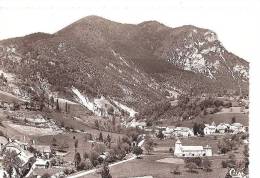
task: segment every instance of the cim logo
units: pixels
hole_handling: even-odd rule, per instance
[[[232,169],[230,169],[229,173],[232,178],[248,178],[248,175],[247,175],[242,171],[235,170],[233,167]]]

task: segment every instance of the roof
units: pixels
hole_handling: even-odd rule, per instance
[[[200,151],[204,150],[203,147],[204,146],[182,146],[182,150],[185,151]]]
[[[51,150],[50,146],[46,145],[33,145],[33,146],[37,151],[44,152],[51,152]]]
[[[176,144],[181,144],[181,141],[178,139],[176,142]]]
[[[232,126],[240,127],[243,126],[241,123],[233,123]]]
[[[0,136],[0,143],[7,144],[8,143],[8,139],[6,137],[2,136]]]
[[[190,128],[186,127],[177,127],[173,130],[178,131],[190,131]]]
[[[175,129],[177,127],[173,126],[167,126],[166,130],[167,128],[170,129]]]

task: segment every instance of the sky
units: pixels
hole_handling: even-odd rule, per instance
[[[192,25],[213,30],[217,33],[220,40],[226,48],[228,50],[245,59],[250,62],[258,57],[256,34],[260,30],[256,23],[257,21],[257,11],[259,8],[259,0],[127,0],[38,0],[0,0],[0,39],[4,39],[12,37],[22,36],[36,32],[40,32],[53,33],[79,19],[89,15],[97,15],[114,21],[137,24],[149,20],[156,20],[168,26],[175,27],[186,25]]]

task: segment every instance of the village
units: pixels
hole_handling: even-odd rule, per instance
[[[101,130],[99,122],[94,122],[95,127],[99,123],[99,129],[84,127],[68,126],[66,123],[60,124],[53,118],[47,118],[39,112],[33,111],[28,111],[28,106],[24,106],[17,104],[9,104],[6,101],[2,106],[2,115],[6,115],[6,119],[1,121],[0,150],[0,175],[4,177],[12,176],[29,177],[100,177],[104,163],[110,164],[111,174],[119,177],[136,176],[144,176],[157,177],[153,175],[161,174],[167,177],[176,176],[174,177],[182,176],[191,177],[195,175],[216,174],[218,169],[224,169],[225,175],[231,167],[236,167],[238,163],[248,164],[244,161],[248,159],[243,153],[248,147],[248,125],[243,125],[246,115],[245,110],[237,107],[230,109],[225,109],[212,115],[218,117],[225,115],[231,116],[223,122],[217,120],[210,123],[202,122],[199,123],[195,122],[180,126],[169,125],[163,126],[147,126],[146,122],[133,119],[124,126],[122,126],[120,134]],[[118,167],[137,169],[138,165],[145,168],[133,174],[127,171],[123,173],[118,173]],[[160,171],[148,173],[149,165],[158,166],[166,166]],[[66,120],[62,120],[67,122],[80,125],[84,123],[79,117],[72,117],[75,119]]]

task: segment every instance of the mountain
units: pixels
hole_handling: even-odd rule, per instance
[[[249,63],[230,52],[227,51],[218,39],[216,33],[210,30],[188,25],[175,28],[168,27],[156,21],[148,21],[135,25],[118,23],[96,16],[87,16],[53,34],[37,33],[26,36],[0,41],[0,69],[4,75],[12,75],[13,80],[1,85],[1,90],[5,90],[25,98],[30,98],[32,93],[37,88],[44,91],[49,95],[53,95],[79,102],[87,107],[86,102],[93,102],[98,106],[94,98],[101,98],[105,101],[124,110],[131,109],[137,111],[144,105],[167,99],[185,93],[201,94],[205,93],[215,94],[230,91],[248,93],[249,77]],[[79,96],[87,97],[86,101]]]

